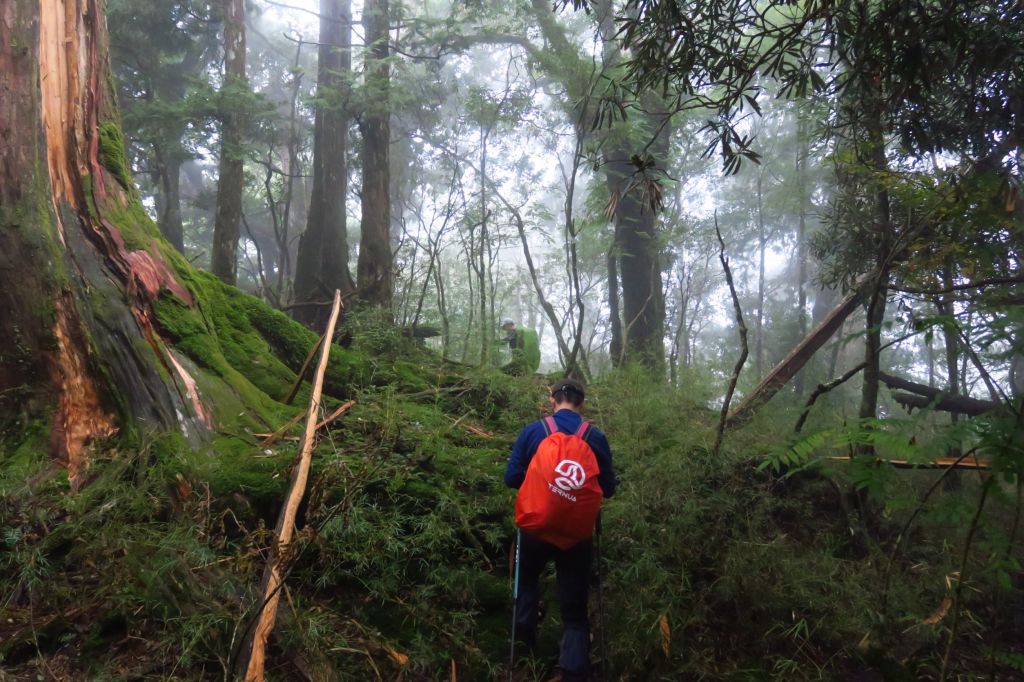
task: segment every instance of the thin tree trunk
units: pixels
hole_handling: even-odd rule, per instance
[[[438,253],[438,262],[437,266],[434,270],[434,278],[437,295],[438,308],[441,319],[442,331],[442,359],[446,360],[450,357],[451,351],[451,344],[450,325],[440,257],[440,250]]]
[[[154,159],[158,169],[158,180],[160,188],[158,206],[158,225],[162,233],[175,249],[182,253],[184,252],[183,225],[181,210],[180,181],[180,173],[181,163],[180,150],[165,150],[162,145],[154,145]]]
[[[885,175],[888,170],[884,138],[881,130],[882,120],[880,114],[875,114],[871,120],[873,128],[868,131],[870,139],[874,194],[874,227],[877,237],[876,263],[879,269],[877,278],[873,283],[868,299],[865,341],[865,364],[860,407],[858,415],[861,420],[875,419],[877,415],[882,327],[886,310],[889,250],[892,239],[892,228],[889,196],[885,186]],[[858,449],[861,454],[874,455],[874,447],[866,443]]]
[[[951,323],[943,326],[944,332],[946,361],[947,371],[947,392],[955,398],[961,395],[961,384],[959,380],[959,338],[951,318]],[[952,318],[955,314],[954,295],[940,296],[936,298],[936,304],[940,315]],[[948,289],[954,285],[953,266],[952,259],[948,257],[941,271],[941,275],[944,287]],[[944,489],[949,490],[959,489],[961,485],[960,472],[953,472],[944,480]],[[946,454],[951,457],[959,457],[962,449],[958,443],[950,444]],[[954,429],[959,421],[959,414],[955,411],[950,411],[950,422]]]
[[[756,186],[757,190],[757,211],[759,256],[758,277],[758,298],[756,323],[755,356],[755,373],[759,378],[763,377],[764,343],[764,315],[765,293],[765,254],[767,241],[763,213],[763,178],[764,172],[762,167],[758,173]]]
[[[807,182],[806,165],[809,152],[807,137],[807,120],[802,106],[798,111],[796,169],[799,207],[798,212],[797,250],[798,268],[797,296],[798,318],[798,333],[800,338],[805,337],[808,330],[807,301],[806,289],[807,285],[807,236],[806,231],[807,197]],[[806,368],[802,368],[795,378],[794,392],[798,401],[802,399],[805,388]]]
[[[481,214],[480,233],[479,265],[477,273],[479,279],[481,332],[480,337],[481,346],[480,359],[480,367],[488,366],[490,359],[490,342],[492,326],[490,322],[494,317],[488,315],[487,304],[487,262],[486,255],[488,244],[488,233],[487,224],[488,218],[486,201],[487,167],[487,144],[489,129],[481,125],[480,136],[481,147],[480,176],[480,210]]]
[[[289,124],[289,134],[287,144],[286,174],[284,204],[282,212],[282,231],[276,235],[278,247],[278,267],[275,289],[277,300],[283,299],[285,284],[289,277],[291,268],[290,245],[291,220],[295,181],[300,166],[299,159],[299,148],[301,141],[297,124],[298,102],[301,83],[301,54],[304,43],[300,40],[296,47],[295,60],[293,64],[293,85],[290,103]]]
[[[243,173],[243,145],[244,113],[236,108],[231,108],[220,113],[221,123],[221,142],[215,222],[211,260],[211,271],[225,283],[235,285],[237,280],[237,248],[239,240],[242,205]],[[246,50],[244,0],[224,0],[224,20],[225,73],[222,94],[238,93],[248,88],[245,70]]]
[[[734,366],[720,412],[720,416],[713,451],[715,455],[719,454],[729,415],[730,404],[741,372],[748,355],[747,329],[742,316],[742,311],[725,252],[725,245],[719,229],[716,215],[715,226],[716,234],[720,247],[719,257],[725,274],[727,284],[731,295],[741,348],[741,353]]]

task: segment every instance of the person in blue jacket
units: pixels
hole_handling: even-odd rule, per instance
[[[562,622],[559,663],[563,682],[575,682],[587,679],[590,671],[589,649],[590,637],[587,603],[593,556],[593,540],[586,540],[564,551],[521,530],[520,535],[518,596],[516,602],[516,641],[530,649],[535,645],[540,593],[539,577],[547,562],[553,560],[556,568],[556,582]],[[581,414],[585,399],[585,390],[580,382],[564,378],[552,386],[549,400],[556,426],[561,432],[575,433],[584,419]],[[524,427],[513,446],[504,477],[507,486],[518,489],[525,479],[527,468],[541,442],[547,435],[542,419]],[[594,452],[600,470],[598,481],[605,498],[614,495],[617,482],[613,467],[611,450],[606,436],[597,427],[591,427],[585,440]]]

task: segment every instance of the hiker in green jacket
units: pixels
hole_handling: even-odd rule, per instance
[[[501,328],[504,333],[500,340],[501,345],[507,345],[511,352],[511,360],[501,369],[508,374],[518,375],[536,372],[539,368],[540,358],[539,337],[535,330],[527,328],[517,328],[516,323],[510,318],[506,317],[501,319]]]

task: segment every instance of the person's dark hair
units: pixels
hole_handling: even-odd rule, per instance
[[[551,392],[551,398],[558,404],[566,402],[571,404],[575,407],[579,407],[584,402],[585,392],[583,385],[578,381],[571,379],[562,379],[557,381],[552,385]]]

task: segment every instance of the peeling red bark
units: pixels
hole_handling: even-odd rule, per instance
[[[113,416],[103,407],[99,389],[89,369],[87,344],[81,337],[78,324],[65,298],[57,300],[55,334],[58,346],[54,380],[60,387],[58,405],[51,432],[51,448],[54,454],[66,464],[73,490],[79,486],[84,467],[87,447],[94,441],[114,435],[117,431]]]

